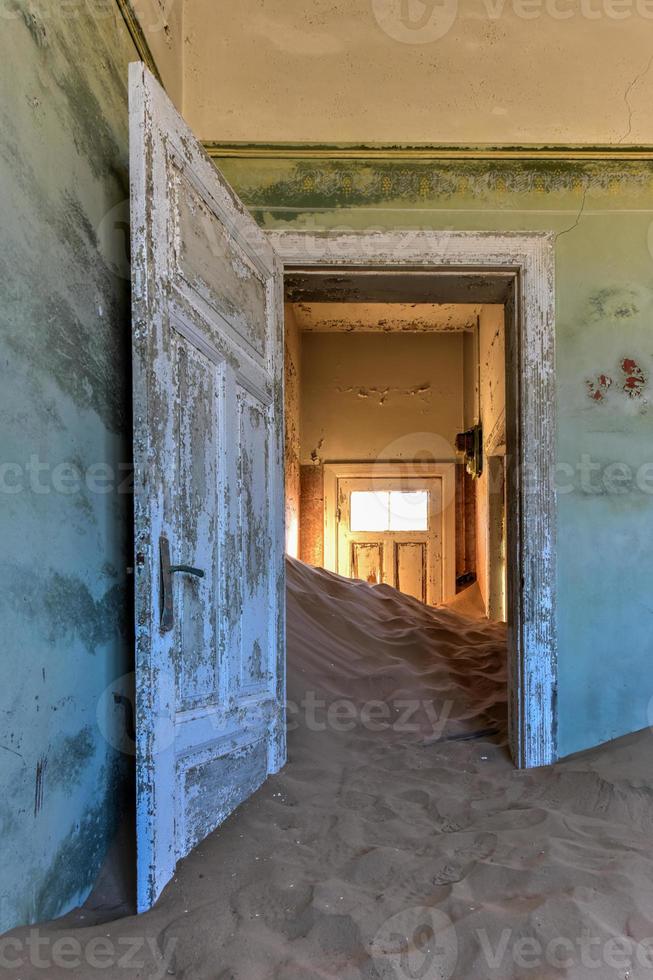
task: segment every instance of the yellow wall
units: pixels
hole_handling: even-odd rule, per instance
[[[184,43],[183,26],[185,7],[184,0],[131,0],[132,7],[142,29],[167,92],[178,109],[182,111],[183,93]]]
[[[184,115],[201,138],[221,141],[410,142],[640,142],[652,139],[653,71],[649,72],[653,26],[653,0],[399,0],[243,0],[230,4],[206,0],[186,0],[184,7]],[[401,20],[402,6],[410,11],[414,26]]]
[[[285,354],[284,362],[285,382],[285,467],[286,489],[286,552],[294,558],[299,557],[300,482],[300,415],[301,393],[301,336],[296,322],[293,305],[286,302],[284,314]]]
[[[505,338],[504,309],[499,306],[484,306],[479,317],[480,407],[480,419],[483,430],[484,454],[484,470],[476,485],[476,537],[477,553],[476,568],[479,587],[488,615],[492,618],[501,618],[498,608],[503,604],[497,598],[498,588],[502,565],[501,551],[503,508],[503,486],[497,484],[497,470],[491,465],[490,457],[505,454]]]
[[[462,389],[463,351],[462,333],[307,333],[303,335],[302,352],[301,460],[303,464],[319,461],[425,460],[455,461],[455,437],[462,427],[463,405]]]

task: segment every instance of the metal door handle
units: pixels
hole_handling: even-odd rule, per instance
[[[205,578],[205,572],[201,569],[182,564],[174,566],[170,564],[170,549],[169,540],[164,536],[160,536],[160,558],[161,582],[160,597],[161,613],[160,628],[162,632],[168,632],[174,628],[174,613],[172,579],[172,574],[181,573],[189,574],[198,578]]]
[[[169,567],[169,573],[186,573],[199,578],[204,578],[206,573],[202,570],[188,565],[177,565]]]

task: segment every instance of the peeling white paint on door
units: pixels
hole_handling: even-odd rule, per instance
[[[283,475],[283,336],[281,267],[269,243],[221,177],[153,77],[142,64],[130,65],[130,118],[132,202],[136,600],[138,909],[149,909],[171,877],[178,862],[285,762],[285,673]],[[168,543],[171,565],[186,568],[162,574],[161,544]]]

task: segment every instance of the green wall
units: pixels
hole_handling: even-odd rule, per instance
[[[115,5],[98,3],[39,4],[5,3],[0,14],[0,569],[3,683],[0,687],[0,835],[3,857],[0,885],[0,929],[59,914],[84,899],[106,853],[129,788],[129,746],[125,733],[125,708],[112,700],[114,686],[128,693],[129,682],[113,683],[131,670],[131,604],[129,583],[131,498],[128,485],[117,491],[130,466],[130,325],[127,238],[128,155],[127,66],[136,53]]]
[[[336,150],[331,160],[237,159],[219,161],[220,168],[265,228],[324,230],[553,230],[556,234],[557,337],[559,749],[562,756],[647,726],[652,687],[648,665],[653,654],[653,553],[650,529],[653,525],[653,415],[651,406],[653,370],[653,164],[630,161],[568,162],[486,161],[338,160]],[[601,398],[592,398],[587,384],[605,373],[613,382],[607,389],[595,384]],[[621,366],[625,358],[634,361],[647,381],[642,385],[634,365]]]

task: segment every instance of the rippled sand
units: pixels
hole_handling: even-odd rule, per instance
[[[85,944],[94,937],[107,936],[116,949],[129,938],[141,943],[136,968],[23,969],[0,973],[18,977],[173,977],[223,980],[326,978],[420,978],[428,980],[507,978],[653,978],[653,952],[648,963],[644,941],[653,936],[653,798],[649,733],[630,737],[541,771],[516,772],[505,747],[505,627],[475,617],[472,599],[457,602],[458,609],[429,609],[387,587],[354,583],[291,561],[288,570],[288,691],[291,724],[288,765],[180,865],[177,875],[151,913],[98,925],[102,912],[84,909],[40,931],[44,937],[72,936]]]

